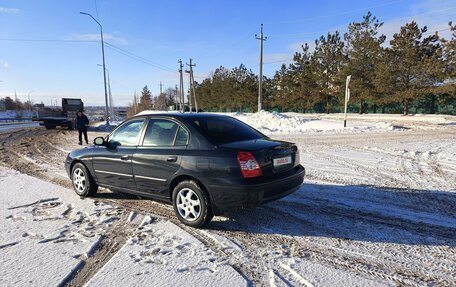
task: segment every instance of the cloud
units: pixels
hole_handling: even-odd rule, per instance
[[[387,38],[387,45],[392,38],[394,34],[400,32],[400,27],[407,23],[414,21],[418,24],[420,28],[427,25],[428,31],[425,36],[429,35],[438,30],[440,37],[447,38],[451,38],[451,30],[450,32],[448,22],[451,21],[456,13],[456,6],[454,1],[440,0],[442,1],[434,1],[426,0],[415,4],[410,9],[410,15],[402,17],[384,20],[384,24],[380,29],[380,33],[384,34]]]
[[[306,44],[309,46],[309,52],[313,52],[313,51],[315,47],[315,40],[311,40],[309,41],[305,41],[292,43],[288,44],[288,49],[294,53],[295,52],[302,52],[302,46]]]
[[[265,53],[263,58],[264,62],[275,62],[284,61],[284,62],[288,60],[292,57],[289,53],[268,53],[270,54]]]
[[[0,67],[7,68],[11,67],[9,66],[11,65],[7,62],[2,60],[0,60]]]
[[[64,37],[64,40],[73,41],[100,41],[100,34],[75,34],[77,35],[72,35]],[[128,40],[126,38],[115,36],[111,34],[103,34],[104,41],[105,41],[117,44],[126,45],[128,44]]]
[[[0,13],[9,14],[16,14],[22,11],[23,10],[21,10],[17,8],[10,8],[0,7]]]

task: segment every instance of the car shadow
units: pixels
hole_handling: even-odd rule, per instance
[[[303,236],[326,237],[373,242],[456,246],[456,193],[452,192],[417,190],[384,189],[379,187],[350,185],[346,186],[315,183],[305,183],[297,192],[278,201],[268,203],[254,209],[238,210],[230,212],[221,217],[216,217],[207,228],[215,230],[225,230],[264,234],[276,234],[290,236]]]

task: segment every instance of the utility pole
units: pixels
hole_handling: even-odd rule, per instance
[[[189,74],[188,81],[188,101],[189,105],[190,113],[192,112],[192,97],[191,92],[192,94],[191,89],[192,84],[191,81],[191,75],[189,70],[184,70],[186,71],[184,72]],[[187,64],[188,66],[188,63]]]
[[[175,111],[179,110],[178,109],[178,87],[179,86],[175,85],[175,106],[174,104],[175,108]]]
[[[179,63],[180,84],[179,91],[180,111],[183,112],[184,112],[184,94],[183,73],[183,67],[182,60],[179,59],[178,63]]]
[[[348,102],[350,97],[350,93],[349,84],[351,79],[351,75],[349,75],[348,77],[347,75],[346,81],[345,98],[344,116],[344,128],[346,127],[347,113]]]
[[[160,88],[160,93],[158,98],[156,102],[157,102],[157,105],[161,105],[161,103],[160,103],[162,99],[162,83],[161,80],[159,84]],[[163,109],[163,107],[164,105],[165,107],[166,110],[166,101],[164,99],[163,104],[163,106],[159,106],[161,107],[158,108]]]
[[[262,74],[263,58],[263,41],[267,41],[267,37],[264,37],[263,34],[263,24],[261,24],[260,35],[260,37],[258,37],[256,33],[255,38],[258,40],[260,40],[260,49],[259,68],[259,82],[258,101],[258,112],[260,112],[262,108],[262,82],[263,78]]]
[[[193,102],[194,100],[195,108],[196,112],[198,112],[198,108],[196,95],[195,88],[195,84],[193,71],[193,67],[197,65],[193,63],[192,64],[192,60],[190,57],[190,62],[189,64],[187,63],[188,67],[189,66],[190,86]]]
[[[134,96],[133,105],[134,115],[138,114],[137,113],[137,102],[136,89],[134,92]]]

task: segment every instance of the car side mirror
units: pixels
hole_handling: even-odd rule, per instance
[[[98,146],[102,146],[106,144],[105,139],[102,137],[96,137],[93,142],[94,144],[94,145]]]

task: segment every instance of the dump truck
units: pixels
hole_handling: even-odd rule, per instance
[[[47,115],[43,117],[39,117],[38,120],[43,127],[44,125],[46,129],[54,129],[57,127],[62,127],[67,128],[71,131],[74,127],[74,120],[78,111],[83,111],[84,107],[83,103],[81,99],[69,98],[62,98],[62,108],[58,110],[52,112],[52,115]]]

